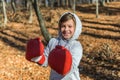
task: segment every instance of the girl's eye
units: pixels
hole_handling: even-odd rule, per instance
[[[73,26],[70,26],[72,25],[68,26],[70,28]]]
[[[62,25],[61,24],[61,28],[64,28],[66,26]]]

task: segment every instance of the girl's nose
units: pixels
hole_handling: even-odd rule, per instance
[[[65,30],[68,30],[68,27],[66,25]]]

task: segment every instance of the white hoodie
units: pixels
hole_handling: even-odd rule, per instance
[[[64,76],[63,76],[59,74],[55,71],[52,69],[51,70],[50,76],[50,80],[80,80],[80,79],[79,75],[80,76],[78,67],[81,59],[82,58],[82,54],[83,50],[81,45],[79,41],[76,41],[77,38],[78,40],[79,34],[80,36],[82,30],[82,26],[81,22],[79,18],[76,14],[68,12],[64,13],[61,17],[66,14],[68,13],[72,14],[75,18],[76,22],[76,27],[75,32],[72,38],[68,40],[64,40],[62,39],[60,34],[62,33],[59,31],[59,34],[57,38],[52,38],[49,42],[45,50],[44,54],[46,58],[46,60],[42,66],[47,66],[48,64],[48,58],[50,51],[52,51],[55,47],[56,45],[60,45],[65,47],[71,52],[72,58],[72,66],[70,72]]]

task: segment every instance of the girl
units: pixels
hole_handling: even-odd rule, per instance
[[[57,38],[52,38],[49,42],[45,50],[44,49],[45,62],[40,66],[47,66],[48,64],[48,57],[50,53],[56,46],[57,45],[59,45],[63,46],[69,50],[72,56],[72,63],[70,71],[64,76],[60,74],[59,74],[55,71],[52,69],[51,68],[50,80],[80,80],[79,74],[79,70],[78,68],[80,61],[82,57],[82,54],[83,50],[81,45],[79,41],[77,41],[78,38],[81,33],[82,27],[81,21],[80,20],[76,14],[68,12],[67,12],[65,13],[61,16],[61,17],[59,21],[59,33]],[[35,62],[39,61],[40,60],[42,56],[40,56],[38,57],[32,58],[31,60]]]

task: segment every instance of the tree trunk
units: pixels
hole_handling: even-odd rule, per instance
[[[66,7],[68,7],[68,0],[66,0]]]
[[[33,19],[32,7],[32,3],[29,1],[31,0],[28,1],[29,5],[29,15],[30,13],[29,19],[29,23],[32,23]]]
[[[56,6],[60,7],[60,0],[57,0],[57,4],[59,5]]]
[[[53,8],[54,6],[54,0],[50,0],[50,7]]]
[[[7,17],[5,5],[5,1],[3,0],[2,0],[3,8],[4,20],[4,27],[7,23]]]
[[[71,0],[69,0],[69,6],[72,7],[73,1]]]
[[[108,0],[105,2],[109,3],[111,1]]]
[[[105,0],[101,0],[99,1],[100,5],[101,6],[105,6]]]
[[[48,7],[48,0],[45,0],[45,7]]]
[[[13,11],[13,13],[16,13],[16,9],[15,0],[11,0],[11,4]]]
[[[96,0],[96,18],[98,18],[99,11],[98,6],[98,0]]]
[[[45,26],[44,19],[43,21],[42,15],[40,11],[37,3],[38,3],[38,0],[34,0],[33,2],[33,6],[37,17],[39,24],[40,29],[41,27],[41,31],[43,36],[47,42],[48,43],[51,37],[51,36],[48,32]]]
[[[72,8],[74,13],[75,13],[76,2],[77,1],[73,0],[73,4]]]
[[[65,5],[65,0],[61,0],[61,6],[64,7]]]
[[[26,0],[24,1],[25,3],[25,7],[28,11],[29,10],[31,2],[30,0]],[[31,6],[32,6],[32,5],[31,4]]]

